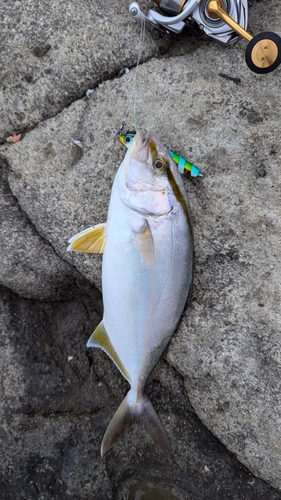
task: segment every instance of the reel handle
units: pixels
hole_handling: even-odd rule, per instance
[[[281,38],[276,34],[272,32],[267,32],[261,33],[255,36],[254,37],[233,20],[223,9],[224,5],[224,0],[209,0],[206,9],[208,15],[212,18],[218,17],[229,26],[234,31],[249,42],[246,48],[245,59],[248,66],[253,72],[260,74],[266,74],[276,69],[281,64]]]
[[[234,31],[249,42],[252,40],[253,36],[244,29],[236,22],[223,10],[224,2],[223,0],[209,0],[206,6],[206,11],[210,18],[219,18],[229,26]]]

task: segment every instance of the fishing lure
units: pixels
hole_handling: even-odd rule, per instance
[[[197,176],[203,177],[203,175],[197,167],[189,162],[184,158],[176,154],[172,150],[168,149],[168,151],[171,157],[176,164],[178,168],[179,174],[190,175],[193,177],[199,177]],[[135,131],[127,131],[126,133],[118,136],[121,143],[128,148],[130,147],[136,133]]]

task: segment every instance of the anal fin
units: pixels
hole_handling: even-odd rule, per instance
[[[69,251],[75,251],[91,253],[103,253],[105,247],[106,241],[106,224],[104,223],[86,229],[82,231],[74,236],[69,240],[69,245],[67,249]]]
[[[113,361],[116,365],[122,374],[128,381],[130,384],[130,378],[128,373],[120,359],[113,346],[102,321],[101,321],[89,339],[87,343],[87,347],[98,347],[104,350]]]

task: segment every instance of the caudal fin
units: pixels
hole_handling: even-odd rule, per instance
[[[120,405],[113,417],[104,435],[101,447],[101,455],[103,456],[113,445],[129,426],[130,426],[135,422],[139,422],[163,452],[170,460],[171,456],[171,452],[169,442],[165,431],[151,403],[145,394],[143,395],[140,401],[132,403],[130,401],[130,390],[129,392]]]

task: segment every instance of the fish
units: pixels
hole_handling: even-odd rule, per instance
[[[192,290],[193,274],[193,231],[189,204],[181,176],[167,149],[154,134],[150,134],[145,139],[144,132],[138,131],[117,172],[113,183],[106,222],[86,229],[69,240],[68,250],[103,254],[102,267],[103,318],[88,340],[87,347],[97,347],[103,349],[116,365],[131,387],[110,422],[104,435],[101,446],[101,456],[105,454],[132,423],[139,422],[167,457],[171,458],[171,448],[164,428],[152,404],[145,393],[145,385],[167,347],[176,329]]]
[[[182,174],[185,175],[189,174],[192,177],[203,177],[203,175],[200,171],[199,168],[194,165],[188,161],[183,157],[176,154],[171,149],[167,149],[170,155],[178,167],[178,171]],[[120,142],[128,148],[129,148],[134,138],[136,133],[133,129],[133,131],[128,131],[125,133],[118,136]]]

